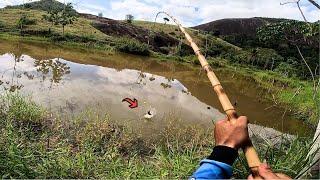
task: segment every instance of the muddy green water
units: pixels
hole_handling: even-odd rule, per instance
[[[102,113],[108,113],[112,119],[121,122],[125,122],[142,131],[151,131],[163,126],[165,118],[176,118],[187,124],[192,123],[210,127],[213,121],[223,118],[222,110],[206,76],[197,66],[185,65],[173,62],[160,62],[155,59],[125,54],[115,54],[98,51],[73,48],[64,48],[49,44],[20,42],[11,42],[0,40],[0,89],[2,93],[6,90],[17,91],[30,96],[35,101],[51,111],[64,115],[70,115],[74,116],[88,109]],[[247,115],[252,123],[293,134],[303,134],[313,130],[300,121],[290,116],[289,112],[276,106],[271,102],[262,102],[262,98],[265,92],[247,78],[239,75],[233,70],[218,69],[215,70],[232,102],[234,102],[239,114]],[[126,97],[138,99],[139,107],[131,110],[126,103],[121,101]],[[146,121],[143,116],[150,110],[156,111],[156,115],[150,120]]]

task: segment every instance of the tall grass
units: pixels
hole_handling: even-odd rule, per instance
[[[140,42],[134,39],[126,38],[119,38],[117,41],[116,47],[115,47],[117,51],[133,54],[146,56],[150,55],[150,53],[148,45]]]
[[[167,119],[166,127],[154,138],[145,138],[135,133],[128,127],[115,123],[106,116],[100,116],[93,112],[89,111],[79,115],[71,120],[52,118],[41,108],[27,99],[16,94],[0,96],[1,111],[0,116],[0,177],[5,178],[122,178],[187,178],[198,166],[199,160],[209,155],[214,144],[211,131],[205,131],[201,128],[196,126],[180,125],[179,120],[174,118]],[[308,138],[298,138],[294,140],[289,139],[278,145],[274,146],[262,140],[256,141],[259,148],[259,154],[268,161],[275,170],[287,173],[293,177],[304,167],[309,165],[309,159],[305,158],[311,143]],[[234,178],[245,178],[248,174],[243,155],[241,155],[235,166]]]
[[[290,138],[284,136],[280,138],[279,143],[275,144],[270,143],[268,140],[258,139],[259,142],[255,144],[259,153],[261,159],[268,163],[272,168],[274,172],[286,174],[293,178],[301,178],[302,175],[305,178],[310,178],[314,175],[301,172],[306,169],[310,169],[314,163],[313,158],[315,154],[308,155],[314,143],[311,138],[302,137],[298,137]],[[245,162],[245,157],[243,153],[241,153],[239,158],[235,165],[235,170],[234,175],[237,177],[246,178],[249,174],[249,169]],[[316,176],[312,178],[317,178]]]

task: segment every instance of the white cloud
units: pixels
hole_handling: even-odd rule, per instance
[[[153,21],[157,12],[162,11],[167,11],[181,21],[184,26],[192,26],[208,22],[219,19],[228,18],[268,17],[283,18],[302,20],[302,17],[298,9],[295,4],[280,5],[281,2],[285,2],[288,0],[160,0],[110,0],[107,2],[103,0],[90,1],[86,0],[58,0],[61,2],[71,2],[75,3],[75,8],[81,12],[94,14],[96,15],[101,12],[107,17],[115,19],[124,19],[126,14],[132,14],[137,19]],[[308,20],[312,22],[319,20],[319,12],[316,8],[312,8],[312,5],[306,0],[301,0],[301,7]],[[23,2],[23,0],[1,0],[0,7],[7,5],[11,5]],[[99,4],[108,4],[108,6],[99,6]],[[159,17],[159,22],[162,22],[162,17]]]
[[[112,13],[115,13],[115,15],[112,15],[117,19],[122,19],[124,18],[126,14],[132,14],[134,15],[136,19],[146,19],[151,20],[151,17],[158,11],[157,7],[154,7],[142,2],[138,0],[125,0],[123,1],[112,1],[111,3],[111,7]]]
[[[163,10],[169,12],[182,22],[183,26],[191,26],[212,21],[214,20],[226,18],[238,18],[261,17],[265,17],[284,18],[302,20],[302,17],[296,5],[296,4],[279,5],[281,2],[285,2],[285,0],[236,0],[238,1],[232,0],[164,0],[160,1],[154,0],[125,0],[123,1],[111,0],[111,12],[115,12],[115,15],[110,14],[112,18],[122,19],[126,13],[131,13],[138,19],[153,21],[156,13]],[[319,20],[319,11],[314,8],[309,8],[313,6],[305,0],[301,0],[301,6],[303,11],[308,20],[313,22]]]
[[[226,3],[218,5],[214,4],[210,4],[206,6],[203,6],[199,16],[203,17],[203,22],[211,21],[216,19],[227,18],[234,18],[238,17],[242,18],[253,17],[265,17],[286,18],[293,19],[302,20],[302,17],[298,9],[295,4],[280,5],[280,2],[285,2],[280,0],[273,0],[263,1],[259,0],[241,1],[234,2],[229,0],[224,0]],[[302,11],[303,9],[305,15],[309,21],[314,21],[319,20],[319,11],[315,10],[311,10],[305,6],[302,6]]]

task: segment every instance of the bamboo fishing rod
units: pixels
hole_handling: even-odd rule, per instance
[[[188,41],[196,54],[201,65],[207,74],[208,78],[210,81],[214,90],[215,91],[222,106],[227,116],[230,121],[236,120],[238,117],[237,113],[235,109],[230,101],[221,84],[211,67],[208,63],[206,59],[201,52],[200,49],[190,36],[186,31],[184,27],[172,16],[166,12],[157,12],[156,18],[156,20],[159,14],[164,14],[171,18],[179,28],[185,36]],[[250,139],[249,138],[249,142],[246,145],[246,146],[242,148],[245,154],[247,161],[249,167],[253,175],[256,176],[258,175],[258,167],[260,166],[261,162],[255,149],[254,148],[252,143]]]

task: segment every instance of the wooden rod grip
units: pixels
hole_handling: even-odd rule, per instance
[[[245,156],[247,160],[248,165],[250,168],[254,176],[254,173],[258,173],[253,171],[257,171],[258,168],[261,164],[261,162],[256,151],[253,146],[251,141],[250,139],[247,145],[242,148],[244,152]]]
[[[258,176],[258,167],[260,166],[261,162],[257,153],[250,139],[248,141],[242,149],[244,153],[247,160],[248,165],[254,177]],[[235,120],[239,117],[234,109],[229,109],[231,110],[226,110],[226,114],[227,114],[229,120]]]

